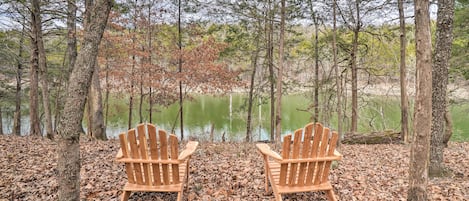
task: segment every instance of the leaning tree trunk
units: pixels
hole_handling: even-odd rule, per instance
[[[431,80],[432,76],[432,50],[430,26],[429,7],[429,1],[425,0],[415,0],[415,24],[416,30],[415,34],[416,42],[416,69],[417,73],[416,88],[416,93],[414,109],[414,122],[413,137],[410,156],[409,183],[408,195],[407,200],[423,201],[427,201],[428,165],[430,146],[431,126],[432,120],[432,84]]]
[[[39,0],[31,0],[32,8],[31,17],[32,15],[31,25],[32,23],[32,34],[35,39],[33,44],[38,51],[38,61],[39,75],[41,86],[43,107],[45,115],[45,129],[47,138],[51,139],[53,138],[52,119],[50,107],[49,96],[47,68],[47,64],[46,59],[45,50],[43,42],[42,26],[41,15],[40,4]]]
[[[408,104],[407,86],[406,59],[406,43],[407,45],[406,38],[405,20],[404,11],[403,0],[398,0],[398,4],[400,24],[400,79],[401,101],[401,138],[404,142],[408,142]]]
[[[57,176],[58,188],[58,200],[63,201],[80,200],[80,157],[79,140],[82,129],[81,123],[83,118],[83,114],[85,103],[85,98],[87,97],[97,57],[99,44],[101,40],[112,4],[112,0],[95,0],[94,4],[91,8],[91,18],[84,28],[84,35],[83,42],[70,78],[65,100],[65,105],[63,115],[59,123],[57,131],[59,139],[58,144],[58,172]]]
[[[445,129],[445,116],[447,109],[447,92],[449,60],[451,55],[452,40],[453,40],[452,34],[454,10],[454,0],[439,0],[438,3],[437,28],[436,33],[436,44],[434,58],[432,77],[432,127],[430,155],[429,176],[432,177],[437,177],[444,176],[446,172],[446,169],[443,162],[443,152],[445,145],[444,141]]]
[[[260,48],[259,50],[259,39],[257,34],[255,40],[256,43],[255,48],[256,48],[252,55],[251,59],[252,69],[250,82],[249,95],[248,103],[247,120],[247,126],[245,142],[250,142],[252,139],[252,131],[251,127],[252,123],[252,116],[253,96],[254,90],[255,78]]]
[[[102,93],[100,85],[99,74],[99,64],[98,66],[96,62],[95,66],[95,70],[92,77],[92,81],[89,94],[89,100],[88,102],[90,105],[89,115],[91,115],[91,121],[89,127],[91,128],[91,132],[93,136],[97,139],[102,140],[107,140],[105,129],[103,113],[102,100]]]

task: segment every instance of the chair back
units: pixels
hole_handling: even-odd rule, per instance
[[[331,133],[329,128],[325,127],[319,123],[310,123],[303,129],[299,129],[294,132],[293,144],[291,134],[284,136],[281,154],[283,160],[281,161],[279,185],[284,186],[298,186],[298,187],[319,185],[328,182],[328,177],[332,160],[338,159],[334,156],[334,152],[338,138],[338,132],[333,132]]]
[[[151,124],[139,124],[136,129],[131,129],[119,135],[120,145],[121,143],[122,158],[117,160],[124,162],[129,183],[141,185],[156,186],[176,184],[181,183],[179,167],[180,162],[178,159],[178,138],[173,134],[168,135],[167,132],[161,129],[157,130],[155,126]]]

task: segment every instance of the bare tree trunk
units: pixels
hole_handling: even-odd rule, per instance
[[[109,59],[107,55],[106,56],[106,64],[105,83],[106,87],[105,96],[104,104],[105,102],[105,118],[104,123],[106,129],[107,127],[108,121],[109,103],[109,99],[110,89],[109,91],[110,86],[109,79]]]
[[[139,88],[140,90],[139,107],[139,123],[143,123],[143,102],[144,98],[143,83],[143,72],[140,72],[140,84]]]
[[[406,62],[406,46],[407,44],[406,39],[405,16],[404,17],[403,2],[405,0],[398,0],[398,4],[400,24],[400,80],[401,102],[401,138],[406,144],[408,141],[408,104],[407,83]]]
[[[30,62],[31,66],[30,73],[30,96],[29,101],[30,107],[29,105],[30,121],[30,135],[42,136],[40,126],[40,122],[38,112],[39,103],[38,102],[38,91],[39,81],[38,76],[39,72],[39,52],[36,41],[37,39],[35,34],[32,34],[31,34],[31,44]],[[31,21],[31,27],[35,30],[35,26],[33,21]],[[33,12],[30,17],[34,18]],[[32,33],[34,33],[34,30],[31,30]]]
[[[270,101],[271,105],[270,112],[270,127],[271,141],[275,141],[275,95],[274,88],[275,82],[274,78],[273,61],[273,22],[274,18],[272,8],[272,1],[270,0],[268,2],[268,10],[267,15],[268,21],[267,19],[268,26],[267,33],[266,33],[268,38],[267,45],[268,50],[267,51],[267,56],[269,72],[270,92]]]
[[[247,120],[247,128],[245,141],[249,143],[252,139],[252,131],[251,127],[252,121],[252,116],[253,96],[254,91],[255,77],[257,68],[257,64],[260,50],[259,45],[259,39],[258,35],[256,35],[255,42],[255,48],[256,48],[251,57],[252,70],[250,82],[249,95],[248,103]]]
[[[447,106],[447,108],[445,112],[445,122],[446,124],[445,129],[445,133],[443,137],[443,143],[445,146],[446,148],[448,145],[448,143],[452,135],[452,127],[453,125],[451,116]]]
[[[99,45],[104,31],[112,4],[112,0],[95,0],[94,4],[91,8],[91,18],[84,28],[84,35],[83,44],[78,55],[76,63],[69,80],[63,116],[60,121],[57,130],[59,139],[58,144],[58,160],[57,165],[58,173],[57,177],[58,187],[58,201],[80,200],[80,157],[79,140],[82,129],[81,124],[85,103],[91,81],[97,58]]]
[[[38,61],[39,75],[41,86],[43,107],[45,115],[45,122],[46,138],[53,139],[52,119],[50,107],[49,97],[49,93],[47,75],[47,65],[44,45],[43,42],[42,26],[40,5],[38,0],[31,0],[32,10],[31,17],[32,15],[32,34],[35,39],[33,45],[35,45],[38,51]]]
[[[360,13],[359,0],[355,1],[356,8],[356,22],[355,27],[353,31],[354,35],[353,37],[351,57],[351,63],[352,85],[352,108],[351,123],[351,127],[350,131],[353,133],[357,132],[358,118],[358,90],[357,70],[357,65],[358,43],[358,39],[361,26],[360,21]]]
[[[431,127],[429,126],[432,122],[432,97],[432,84],[431,80],[432,76],[432,50],[430,26],[429,7],[429,1],[425,0],[415,0],[415,22],[416,30],[415,34],[416,42],[416,67],[417,75],[416,98],[414,108],[414,131],[410,155],[409,184],[408,195],[407,200],[422,201],[426,201],[428,197],[427,193],[428,175],[428,164],[430,148]]]
[[[16,82],[15,101],[15,105],[14,122],[13,129],[12,133],[19,136],[21,135],[21,104],[22,100],[21,95],[21,89],[22,85],[21,82],[23,71],[23,63],[22,65],[24,38],[25,28],[23,24],[22,32],[21,33],[19,46],[18,55],[17,65],[16,76]],[[1,117],[0,120],[1,122]]]
[[[64,65],[64,71],[61,76],[61,80],[66,83],[63,91],[61,86],[57,93],[56,105],[54,130],[55,130],[61,117],[64,104],[64,96],[65,96],[64,92],[68,86],[68,81],[71,73],[75,64],[76,59],[77,55],[76,34],[76,13],[77,11],[76,0],[67,0],[67,41],[67,50],[66,55],[67,53],[66,60],[66,65]],[[62,79],[65,78],[65,80]]]
[[[276,130],[276,141],[280,143],[281,129],[281,117],[282,113],[281,109],[282,89],[282,81],[284,65],[284,59],[285,27],[285,0],[281,0],[281,19],[280,26],[279,57],[279,65],[277,78],[276,105],[276,116],[275,120],[276,127],[275,132]]]
[[[183,0],[179,0],[178,3],[178,46],[179,50],[178,61],[178,70],[180,74],[182,71],[182,40],[181,21],[181,1]],[[184,130],[183,111],[183,98],[182,85],[182,81],[179,81],[179,104],[180,108],[179,112],[180,118],[180,129],[181,135],[180,133],[181,138],[181,142],[184,138]]]
[[[443,154],[445,144],[443,140],[445,133],[445,116],[447,109],[447,91],[449,60],[451,56],[451,50],[453,38],[452,30],[453,26],[454,7],[455,1],[453,0],[438,0],[438,11],[436,37],[436,45],[434,55],[434,59],[432,77],[432,127],[430,155],[429,176],[432,177],[440,177],[446,175],[447,171],[444,165]]]
[[[4,135],[3,130],[3,123],[2,110],[0,106],[0,135]]]
[[[336,77],[337,97],[337,118],[338,118],[337,122],[338,130],[337,130],[340,136],[338,142],[337,147],[340,148],[341,142],[343,138],[342,125],[342,121],[341,92],[342,94],[341,85],[341,78],[338,67],[337,56],[337,43],[336,36],[337,34],[336,21],[337,12],[336,14],[337,7],[336,0],[334,0],[333,5],[333,53],[333,57],[334,69]]]
[[[103,114],[102,99],[102,95],[100,83],[99,78],[99,66],[96,62],[94,72],[92,78],[89,95],[88,97],[89,99],[90,108],[89,115],[91,115],[91,124],[88,126],[91,128],[91,132],[93,136],[97,139],[102,140],[107,140],[106,132],[105,130]]]
[[[148,24],[149,22],[147,33],[148,33],[147,38],[148,36],[148,50],[149,54],[148,59],[149,71],[148,75],[151,76],[152,76],[153,71],[152,62],[152,37],[153,31],[151,17],[151,11],[152,3],[150,3],[148,7]],[[152,101],[152,80],[150,76],[149,81],[149,93],[148,97],[149,107],[149,122],[152,123],[153,102]]]

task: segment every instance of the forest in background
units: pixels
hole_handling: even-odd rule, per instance
[[[94,79],[87,104],[87,122],[102,122],[86,131],[101,137],[106,124],[105,120],[93,121],[93,117],[107,119],[109,107],[109,93],[120,94],[128,103],[129,128],[132,127],[132,113],[138,113],[140,123],[144,120],[142,106],[144,102],[150,105],[149,114],[151,118],[154,105],[166,106],[177,103],[180,95],[187,99],[193,93],[221,94],[242,92],[251,94],[249,104],[259,104],[252,101],[258,95],[268,102],[274,102],[274,85],[278,79],[280,31],[280,5],[272,1],[245,1],[241,2],[219,1],[181,1],[181,16],[178,16],[178,2],[168,1],[117,1],[112,9],[100,47],[96,69],[100,78]],[[302,92],[311,97],[311,105],[308,109],[315,121],[328,122],[327,116],[336,111],[342,111],[342,122],[351,122],[360,115],[353,112],[352,107],[361,107],[367,103],[358,103],[357,94],[362,94],[366,86],[397,84],[400,79],[400,33],[397,1],[378,1],[342,2],[338,4],[337,19],[337,73],[335,73],[332,42],[333,32],[330,1],[288,1],[286,9],[282,85],[283,93]],[[1,64],[0,113],[16,120],[12,133],[18,134],[20,126],[31,126],[30,134],[52,133],[60,115],[64,95],[74,56],[81,46],[83,23],[86,15],[84,2],[74,2],[76,15],[62,11],[67,9],[64,4],[54,1],[42,1],[38,11],[42,18],[41,23],[44,47],[40,49],[32,45],[33,29],[28,2],[5,1],[0,7],[3,20],[0,36],[1,43],[0,60]],[[468,45],[468,1],[457,1],[455,7],[453,48],[448,76],[455,89],[464,88],[469,78]],[[406,87],[410,92],[415,86],[415,48],[413,16],[411,2],[404,2],[406,49]],[[30,125],[22,125],[18,118],[29,113],[31,117]],[[344,125],[346,131],[355,132],[356,126]],[[432,20],[432,33],[435,38],[436,21]],[[338,105],[336,96],[341,96],[343,101]],[[76,22],[77,26],[70,26],[70,22]],[[180,94],[179,83],[183,83]],[[43,56],[44,63],[39,62]]]

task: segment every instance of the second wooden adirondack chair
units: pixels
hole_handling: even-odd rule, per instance
[[[342,156],[335,149],[338,138],[338,134],[335,132],[330,133],[330,129],[324,127],[319,123],[314,124],[310,123],[304,129],[304,136],[303,129],[296,129],[293,140],[293,147],[291,142],[292,138],[291,134],[284,136],[282,148],[280,155],[275,152],[266,144],[257,144],[256,146],[261,153],[263,157],[265,165],[265,187],[268,192],[268,181],[270,181],[274,195],[277,201],[283,200],[281,194],[314,191],[325,191],[328,199],[333,201],[337,200],[334,194],[332,186],[328,178],[330,170],[331,162],[335,160],[341,160]]]
[[[177,201],[182,200],[184,184],[188,184],[189,170],[189,161],[199,142],[190,141],[182,152],[178,156],[178,140],[176,136],[172,134],[168,136],[166,131],[159,129],[157,135],[157,130],[155,126],[151,124],[139,124],[136,129],[132,129],[125,133],[120,134],[119,137],[121,148],[116,156],[116,161],[125,163],[125,167],[128,181],[124,187],[121,201],[127,201],[132,191],[167,192],[178,192]]]

